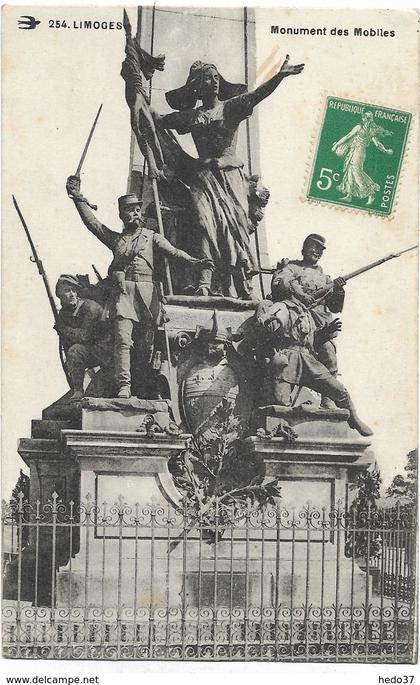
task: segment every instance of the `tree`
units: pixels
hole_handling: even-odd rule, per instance
[[[398,499],[404,498],[405,502],[404,503],[409,506],[416,506],[417,500],[418,470],[418,452],[416,448],[407,454],[407,462],[404,468],[407,475],[396,474],[386,492],[386,497],[394,497]]]
[[[375,531],[375,527],[380,527],[380,517],[378,513],[377,501],[380,494],[381,479],[379,470],[375,469],[362,472],[358,475],[356,483],[352,486],[356,491],[356,495],[349,508],[346,518],[347,528],[345,546],[345,556],[371,558],[377,556],[381,553],[381,536],[379,532]]]

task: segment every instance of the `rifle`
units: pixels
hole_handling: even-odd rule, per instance
[[[403,254],[414,249],[418,249],[418,244],[409,248],[407,248],[397,253],[392,253],[376,261],[351,272],[342,277],[346,283],[351,279],[380,265],[394,258],[398,258]],[[315,292],[314,295],[316,301],[306,308],[309,309],[319,305],[328,295],[334,289],[334,280],[333,282]]]
[[[259,269],[253,269],[251,273],[252,276],[259,274],[263,274],[272,275],[279,269],[276,267],[262,267]]]
[[[98,280],[98,282],[102,282],[103,280],[103,279],[94,264],[92,264],[92,268]]]
[[[346,281],[385,262],[393,258],[396,258],[405,253],[414,249],[418,249],[418,245],[413,246],[397,253],[392,253],[380,259],[375,262],[361,268],[343,277]],[[282,266],[278,266],[274,267],[263,267],[260,269],[252,271],[252,275],[263,274],[274,275],[277,271],[281,270]]]
[[[59,336],[59,321],[58,312],[49,284],[42,262],[39,258],[28,228],[14,195],[12,195],[13,203],[21,222],[28,240],[32,253],[29,260],[37,265],[39,275],[42,277],[47,294],[47,295],[53,314],[57,332]],[[60,337],[59,338],[59,352],[60,360],[68,383],[71,388],[71,382],[65,359],[64,352]]]

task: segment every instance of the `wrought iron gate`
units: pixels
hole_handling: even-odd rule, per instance
[[[32,507],[21,499],[14,507],[6,506],[3,513],[3,549],[6,555],[3,609],[3,655],[20,658],[171,659],[249,659],[301,661],[346,661],[406,663],[414,661],[415,606],[415,519],[411,510],[368,511],[352,520],[341,507],[329,510],[308,506],[298,513],[270,505],[261,510],[249,504],[242,512],[214,511],[211,526],[208,518],[194,519],[190,512],[151,506],[143,509],[120,502],[110,508],[90,500],[79,506],[65,506],[55,497],[43,507]],[[364,557],[355,557],[362,538],[365,549]]]

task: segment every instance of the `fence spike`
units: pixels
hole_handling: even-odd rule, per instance
[[[18,513],[21,514],[23,513],[23,509],[24,495],[22,491],[20,491],[18,495]]]

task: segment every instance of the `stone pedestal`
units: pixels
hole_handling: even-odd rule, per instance
[[[67,606],[70,592],[74,606],[80,606],[87,602],[96,606],[105,601],[107,606],[133,602],[134,587],[137,583],[137,601],[142,604],[148,601],[150,590],[151,566],[159,557],[163,560],[166,547],[166,532],[159,528],[154,532],[149,514],[163,518],[174,511],[181,498],[168,471],[168,459],[185,448],[189,435],[180,433],[172,435],[161,431],[148,434],[130,429],[139,418],[133,415],[132,406],[127,414],[116,412],[104,402],[106,414],[96,405],[83,410],[83,430],[63,430],[61,436],[62,449],[72,461],[76,461],[80,471],[81,515],[80,552],[57,574],[57,606]],[[157,601],[162,603],[166,563],[152,576],[158,593]],[[155,402],[157,410],[154,417],[159,428],[168,428],[169,415]],[[118,515],[114,508],[118,504]],[[97,505],[98,513],[93,510]]]
[[[134,576],[137,572],[139,603],[149,600],[152,538],[154,559],[163,558],[166,550],[166,531],[157,526],[155,534],[151,529],[151,511],[162,519],[175,509],[181,498],[168,471],[168,459],[182,450],[190,436],[184,434],[174,435],[156,434],[149,436],[139,432],[107,430],[64,430],[62,434],[63,450],[79,464],[81,500],[85,503],[81,512],[81,529],[80,552],[65,568],[61,568],[57,581],[57,604],[67,606],[69,591],[76,606],[84,604],[87,592],[88,602],[100,605],[105,595],[107,605],[117,605],[118,601],[128,603],[133,599]],[[154,579],[157,587],[165,587],[165,563]],[[121,520],[112,507],[116,502],[122,512],[126,505],[126,514]],[[99,507],[99,513],[97,517],[90,505]],[[92,415],[88,419],[95,424],[99,418]],[[88,587],[84,582],[88,575]],[[86,525],[88,519],[93,526]]]
[[[347,427],[347,413],[340,410],[329,412],[309,407],[283,411],[299,437],[290,444],[282,438],[260,439],[254,436],[247,439],[253,450],[263,457],[267,468],[267,478],[277,477],[283,490],[278,512],[279,522],[262,518],[240,521],[233,533],[228,528],[217,542],[210,542],[194,528],[185,530],[179,513],[178,523],[165,527],[166,518],[177,517],[175,509],[181,499],[167,470],[168,458],[182,449],[188,436],[148,436],[128,431],[62,430],[63,450],[79,464],[82,500],[94,492],[94,502],[103,507],[106,501],[112,518],[112,503],[118,499],[131,507],[123,526],[119,527],[119,519],[113,515],[114,525],[81,526],[80,553],[59,571],[57,582],[57,605],[67,606],[70,596],[75,604],[141,606],[159,609],[166,605],[174,607],[220,606],[274,607],[277,601],[284,606],[331,606],[337,603],[347,606],[371,593],[370,580],[354,561],[345,557],[345,532],[340,516],[348,502],[348,485],[370,464],[369,443]],[[270,415],[266,420],[266,428],[272,430],[280,418]],[[96,427],[100,419],[94,412],[84,421]],[[135,521],[136,502],[138,506],[137,525],[127,526],[130,520]]]
[[[208,540],[193,525],[185,527],[179,507],[181,497],[168,470],[168,459],[179,454],[191,436],[178,430],[171,420],[171,407],[168,401],[86,398],[79,406],[62,401],[45,410],[42,421],[33,421],[32,438],[20,440],[19,452],[31,470],[31,502],[45,504],[55,492],[64,503],[74,502],[75,517],[72,531],[65,524],[56,534],[59,553],[56,557],[55,600],[57,606],[130,607],[197,607],[216,603],[273,607],[276,602],[290,607],[305,604],[328,607],[339,602],[345,606],[371,592],[368,577],[354,562],[345,557],[345,531],[338,521],[349,504],[349,486],[370,463],[369,442],[348,427],[346,410],[324,410],[306,403],[293,407],[268,406],[252,412],[247,432],[257,425],[275,437],[258,437],[264,430],[247,438],[248,448],[266,463],[266,478],[277,478],[282,489],[277,519],[240,521],[233,532],[227,529],[217,542]],[[252,316],[254,303],[233,302],[224,310],[219,298],[208,298],[209,302],[194,304],[194,320],[187,315],[188,298],[174,297],[167,306],[170,314],[169,336],[176,358],[176,345],[188,360],[184,345],[192,340],[195,325],[209,326],[216,308],[220,312],[219,325],[237,330]],[[51,539],[44,539],[42,553],[50,572],[46,574],[41,563],[41,577],[51,576]],[[286,421],[298,437],[290,442],[280,428]],[[188,375],[179,368],[177,381],[182,388]],[[47,587],[44,602],[52,602],[51,587]],[[240,377],[235,397],[243,394]],[[178,396],[175,384],[171,396]]]
[[[356,481],[358,474],[372,464],[373,456],[369,449],[370,441],[363,438],[347,425],[348,411],[339,409],[329,410],[310,405],[302,405],[295,407],[266,407],[260,412],[261,424],[272,433],[285,419],[297,434],[297,439],[291,443],[280,437],[265,439],[251,437],[246,440],[266,464],[267,476],[277,477],[281,490],[281,519],[285,526],[281,528],[281,557],[279,565],[282,588],[286,595],[306,598],[318,607],[322,597],[323,603],[331,604],[340,601],[346,605],[350,604],[351,598],[363,598],[370,587],[371,581],[353,560],[345,556],[345,534],[343,516],[354,495],[349,486]],[[273,572],[273,562],[270,558],[266,565]]]
[[[103,454],[112,454],[114,444],[118,453],[118,445],[122,446],[121,453],[130,453],[130,448],[146,429],[144,422],[146,417],[150,418],[151,435],[160,433],[162,439],[178,432],[171,422],[168,402],[164,400],[160,401],[144,400],[134,397],[129,399],[84,398],[82,402],[69,403],[66,396],[43,411],[43,419],[32,421],[31,438],[23,438],[19,440],[18,451],[24,462],[30,469],[30,503],[34,508],[39,500],[41,507],[50,500],[55,491],[62,502],[67,503],[72,500],[77,504],[80,500],[80,492],[86,496],[87,491],[80,490],[80,464],[77,453],[67,445],[67,440],[71,441],[70,436],[74,435],[86,449],[87,454],[96,444],[96,454],[101,454],[100,436],[104,433],[107,439],[112,432],[115,442],[105,440]],[[123,438],[126,434],[130,437],[126,445]]]
[[[167,468],[168,459],[185,448],[189,435],[180,433],[170,419],[168,402],[160,401],[89,398],[75,406],[63,402],[61,408],[55,404],[52,410],[54,416],[65,415],[67,419],[47,418],[32,423],[32,438],[20,440],[18,450],[30,470],[30,502],[33,512],[50,502],[66,505],[65,515],[57,509],[56,517],[57,525],[52,543],[52,525],[40,530],[32,525],[30,543],[24,552],[23,567],[28,567],[22,586],[22,598],[33,602],[35,581],[37,576],[37,600],[39,604],[51,604],[51,585],[54,545],[56,569],[55,590],[57,605],[68,602],[70,597],[72,606],[82,606],[85,599],[85,575],[89,576],[89,584],[93,589],[99,582],[102,591],[107,588],[107,601],[114,603],[113,591],[117,586],[118,562],[128,569],[127,559],[135,555],[123,550],[118,553],[118,543],[114,544],[114,538],[118,538],[118,528],[106,527],[108,562],[104,587],[101,552],[103,535],[98,527],[99,511],[112,517],[114,503],[131,505],[143,514],[152,505],[162,512],[173,511],[180,499]],[[93,592],[91,599],[97,605],[100,600],[100,594]],[[68,514],[73,516],[74,525],[70,530]],[[49,524],[55,519],[50,511]],[[137,526],[140,537],[145,532]],[[145,555],[140,562],[145,567]],[[127,576],[130,586],[132,577]]]
[[[349,497],[349,485],[355,482],[359,473],[370,466],[373,460],[373,455],[369,449],[370,441],[361,437],[358,432],[348,426],[348,411],[341,409],[328,410],[312,405],[301,405],[294,407],[282,407],[278,406],[266,407],[260,410],[260,422],[268,432],[274,432],[282,420],[287,422],[297,434],[297,440],[288,443],[283,437],[274,437],[270,439],[260,439],[254,436],[248,439],[254,451],[263,458],[267,468],[267,474],[278,478],[282,487],[282,505],[288,509],[297,511],[303,508],[309,502],[316,507],[334,509],[340,504],[341,509],[347,508]]]

